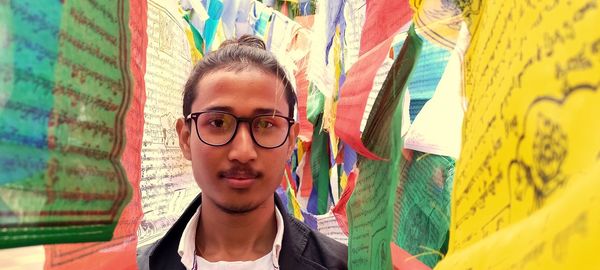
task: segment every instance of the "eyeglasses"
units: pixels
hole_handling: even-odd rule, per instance
[[[252,138],[255,144],[263,148],[271,149],[279,147],[284,144],[287,139],[291,125],[295,123],[294,119],[278,115],[268,114],[270,115],[259,115],[249,118],[237,117],[231,113],[218,111],[193,112],[186,117],[186,121],[193,119],[196,127],[196,132],[200,140],[207,145],[216,146],[222,146],[227,144],[232,141],[236,134],[240,123],[245,122],[249,124]]]

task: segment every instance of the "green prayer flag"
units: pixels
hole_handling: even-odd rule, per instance
[[[122,0],[104,1],[45,1],[23,0],[19,1],[0,1],[0,47],[2,52],[0,66],[0,248],[39,244],[110,240],[122,210],[131,197],[131,189],[120,160],[125,143],[124,130],[124,119],[132,94],[129,49],[129,1]]]
[[[317,124],[318,118],[323,113],[324,107],[325,98],[323,94],[317,88],[315,84],[311,83],[309,85],[309,90],[307,100],[307,118],[313,125],[317,129],[321,129],[321,124]]]
[[[406,169],[406,163],[402,156],[402,142],[401,133],[402,105],[401,101],[404,94],[405,87],[421,48],[421,40],[417,37],[412,26],[406,41],[399,55],[394,62],[386,78],[375,102],[362,137],[365,146],[381,157],[386,157],[387,160],[377,161],[359,157],[358,165],[360,172],[355,189],[347,206],[347,211],[349,226],[349,269],[392,269],[390,245],[392,238],[394,193],[391,192],[396,185],[401,172]]]
[[[314,128],[312,140],[311,149],[311,156],[310,160],[312,169],[313,187],[316,187],[317,193],[317,214],[325,214],[328,210],[329,203],[330,183],[329,168],[330,170],[329,143],[329,135],[321,129]],[[323,118],[323,114],[320,114],[314,126],[319,127],[322,125]]]
[[[407,165],[407,169],[401,174],[397,189],[396,200],[394,207],[394,226],[393,241],[400,247],[413,255],[417,255],[419,260],[430,267],[434,267],[440,259],[447,240],[450,218],[450,197],[453,180],[455,163],[453,158],[415,151],[411,162]]]

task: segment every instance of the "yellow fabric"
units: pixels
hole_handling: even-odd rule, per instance
[[[303,144],[301,140],[298,140],[296,145],[297,147],[297,163],[299,164],[301,162],[304,157],[304,149]]]
[[[344,170],[342,170],[342,173],[340,177],[340,188],[343,192],[346,189],[348,180],[348,176],[346,174]]]
[[[288,177],[288,173],[284,174],[287,182],[288,187],[287,191],[288,195],[288,199],[291,200],[292,205],[293,209],[293,213],[294,217],[301,221],[304,221],[304,218],[301,212],[301,209],[299,203],[298,203],[296,195],[290,184],[290,180]]]
[[[203,57],[201,53],[197,48],[194,39],[193,34],[189,26],[184,26],[186,35],[190,48],[191,60],[194,65],[203,59]]]
[[[465,59],[465,92],[468,102],[463,128],[463,142],[461,156],[456,169],[452,201],[449,253],[435,269],[600,269],[600,261],[593,257],[600,242],[600,124],[598,117],[600,113],[600,32],[596,30],[600,22],[600,13],[596,1],[559,2],[537,1],[481,1],[475,6],[466,6],[465,11],[473,37]]]

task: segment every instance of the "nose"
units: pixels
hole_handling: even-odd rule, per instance
[[[256,146],[251,136],[250,128],[248,123],[240,123],[238,128],[237,133],[230,144],[231,144],[230,150],[228,154],[228,159],[232,161],[237,161],[241,163],[247,163],[256,159],[257,157]]]

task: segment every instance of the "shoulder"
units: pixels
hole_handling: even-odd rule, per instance
[[[316,263],[327,269],[347,269],[348,249],[346,245],[332,239],[317,231],[313,230],[303,223],[293,217],[289,216],[287,227],[285,229],[290,231],[291,236],[289,241],[293,241],[293,239],[301,239],[298,235],[306,235],[305,244],[300,253],[302,256],[302,260],[307,260],[311,262]]]

